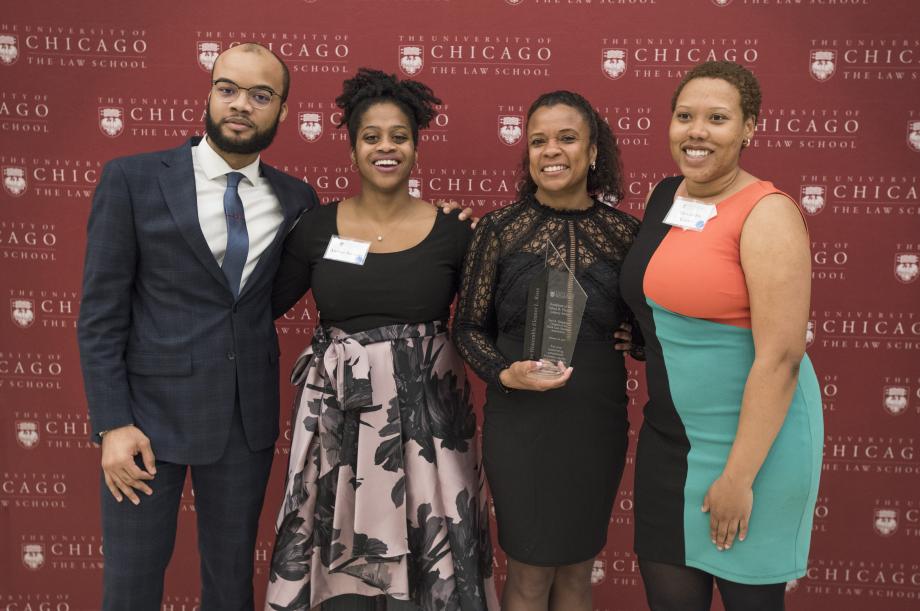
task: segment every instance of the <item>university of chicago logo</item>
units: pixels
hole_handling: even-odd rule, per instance
[[[895,276],[899,281],[906,284],[914,282],[920,274],[920,265],[917,263],[920,262],[920,255],[913,253],[899,253],[895,255],[895,266],[894,270]]]
[[[25,191],[27,187],[27,183],[25,173],[25,169],[21,167],[9,166],[2,168],[3,178],[3,187],[6,192],[15,197],[22,195]]]
[[[887,537],[895,533],[898,526],[898,510],[887,508],[885,509],[876,509],[874,513],[874,521],[873,523],[874,529],[879,535]]]
[[[805,212],[810,215],[815,215],[822,211],[825,206],[826,201],[825,199],[826,187],[818,185],[806,185],[801,187],[801,205]]]
[[[28,449],[34,448],[39,443],[39,435],[38,424],[33,421],[16,421],[15,425],[16,429],[16,435],[17,441],[21,447]]]
[[[123,120],[124,112],[123,108],[117,107],[99,107],[99,125],[103,134],[112,138],[118,137],[123,132],[124,124]]]
[[[626,49],[604,49],[602,52],[602,68],[604,75],[611,79],[616,80],[625,74],[627,68],[626,61]]]
[[[832,50],[812,50],[810,54],[810,59],[809,70],[813,78],[820,82],[826,81],[832,77],[836,69],[836,51]]]
[[[908,127],[907,142],[912,151],[920,152],[920,121],[914,120],[908,121]]]
[[[409,180],[408,189],[410,196],[421,199],[422,197],[421,180],[417,178],[410,178]]]
[[[314,112],[301,112],[298,114],[299,122],[299,134],[306,142],[313,142],[319,139],[322,134],[323,129],[322,122],[323,117],[322,113]]]
[[[18,298],[10,300],[11,306],[11,318],[20,328],[29,328],[34,322],[35,317],[33,308],[34,306],[33,300],[29,299]]]
[[[219,42],[207,41],[198,41],[197,46],[197,57],[198,65],[205,71],[210,72],[221,50],[221,46]]]
[[[522,4],[523,0],[505,0],[506,3],[510,5],[515,6]]]
[[[520,141],[523,134],[522,125],[523,121],[523,117],[516,115],[500,115],[498,118],[499,126],[498,135],[502,143],[511,146],[516,144]]]
[[[805,338],[806,342],[806,347],[811,346],[814,341],[815,337],[815,320],[811,319],[807,321],[806,336]]]
[[[32,570],[37,570],[45,563],[44,546],[41,544],[29,543],[31,544],[22,544],[22,558],[24,566]]]
[[[883,390],[883,406],[886,411],[892,415],[900,415],[907,408],[908,400],[909,388],[902,386],[885,386]]]
[[[415,45],[399,45],[399,67],[402,72],[408,76],[414,76],[422,70],[423,66],[422,47]]]
[[[712,0],[712,3],[718,7],[723,7],[727,6],[731,4],[732,0]]]
[[[4,65],[10,65],[16,62],[19,56],[19,52],[16,35],[2,34],[0,37],[0,62]]]
[[[592,566],[590,578],[591,585],[598,585],[605,581],[606,577],[606,561],[602,559],[595,559]]]
[[[798,579],[793,579],[793,580],[786,582],[785,588],[785,592],[788,593],[794,591],[798,586]]]

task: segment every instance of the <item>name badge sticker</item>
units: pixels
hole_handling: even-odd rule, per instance
[[[346,238],[341,237],[337,235],[332,235],[323,256],[324,259],[332,260],[357,265],[363,265],[366,259],[370,246],[370,242]]]
[[[691,230],[701,232],[709,220],[717,215],[717,210],[715,205],[692,199],[678,196],[674,201],[670,209],[663,220],[666,224],[686,230]]]

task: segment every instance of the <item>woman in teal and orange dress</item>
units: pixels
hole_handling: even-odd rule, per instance
[[[821,465],[823,429],[819,386],[812,364],[804,352],[810,293],[810,256],[807,230],[796,204],[771,183],[752,176],[740,167],[740,151],[750,145],[760,107],[760,87],[751,72],[731,62],[706,62],[689,71],[674,94],[669,134],[671,153],[682,175],[661,181],[651,193],[639,235],[625,261],[621,281],[622,294],[638,321],[645,340],[649,400],[638,442],[635,486],[636,550],[650,608],[654,611],[693,611],[710,609],[714,580],[727,611],[782,610],[785,582],[805,574]]]

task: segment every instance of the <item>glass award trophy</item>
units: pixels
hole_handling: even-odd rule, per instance
[[[556,377],[564,372],[556,365],[561,362],[564,368],[570,365],[584,312],[587,296],[561,252],[548,240],[544,268],[529,286],[524,339],[524,358],[543,362],[543,367],[532,371],[528,375],[547,378]],[[549,267],[550,258],[561,263],[561,268]]]

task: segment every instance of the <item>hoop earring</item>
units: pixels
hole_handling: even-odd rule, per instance
[[[750,146],[751,142],[751,139],[749,138],[744,138],[742,141],[742,148],[746,148]]]

